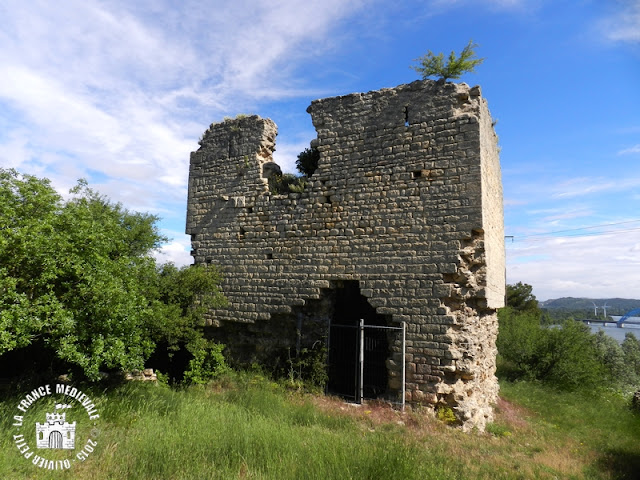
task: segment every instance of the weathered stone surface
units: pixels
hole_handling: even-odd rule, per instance
[[[495,310],[503,305],[505,261],[501,179],[497,142],[488,108],[477,87],[421,81],[395,88],[314,101],[308,109],[318,136],[313,142],[320,152],[319,166],[302,194],[271,195],[266,177],[274,172],[271,155],[275,148],[276,126],[271,120],[253,116],[212,124],[191,157],[187,221],[195,262],[218,264],[224,276],[222,288],[230,306],[209,313],[212,335],[227,343],[232,354],[247,361],[266,361],[276,351],[312,345],[329,337],[329,323],[337,318],[340,292],[355,284],[381,322],[392,326],[407,322],[407,402],[447,405],[454,410],[464,429],[481,428],[492,418],[492,403],[496,402],[498,387],[495,372],[497,321]],[[386,398],[397,396],[400,386],[400,341],[397,333],[389,333]]]

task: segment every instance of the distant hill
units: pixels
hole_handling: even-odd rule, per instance
[[[607,306],[607,313],[610,315],[621,315],[628,312],[633,309],[640,308],[640,300],[636,299],[611,298],[599,299],[567,297],[562,298],[552,299],[539,303],[541,308],[552,310],[560,309],[563,310],[589,310],[593,312],[594,307],[593,302],[597,305],[599,312],[601,308],[606,302]]]

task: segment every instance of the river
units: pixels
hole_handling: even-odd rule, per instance
[[[637,339],[640,339],[640,325],[634,325],[625,323],[623,328],[619,328],[615,323],[611,323],[599,324],[593,324],[589,325],[593,333],[596,333],[600,330],[602,330],[620,343],[624,340],[626,332],[633,332]],[[627,320],[634,322],[640,322],[640,317],[631,317]],[[613,319],[617,321],[622,317],[619,316],[612,316]]]

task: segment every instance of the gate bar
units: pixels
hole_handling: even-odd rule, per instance
[[[364,392],[363,386],[364,382],[364,324],[364,319],[360,319],[359,326],[359,367],[358,390],[358,403],[362,403]]]
[[[406,373],[405,369],[406,369],[405,363],[406,351],[406,322],[402,320],[402,365],[401,372],[402,379],[401,396],[402,394],[401,401],[401,408],[404,413],[405,410],[406,383]]]
[[[364,330],[366,328],[380,329],[397,330],[402,330],[402,350],[401,361],[402,365],[401,370],[401,399],[400,403],[402,411],[405,411],[406,383],[406,321],[401,321],[401,327],[370,325],[364,325],[364,319],[360,319],[358,326],[334,324],[329,327],[337,327],[358,328],[359,332],[359,349],[357,357],[356,374],[357,378],[356,393],[356,403],[361,404],[364,397]],[[330,342],[330,334],[329,336],[328,343]]]

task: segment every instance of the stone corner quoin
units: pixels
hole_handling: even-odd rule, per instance
[[[504,305],[505,267],[502,189],[497,139],[487,105],[478,87],[426,80],[391,88],[312,101],[308,109],[318,136],[312,142],[320,152],[319,165],[303,192],[276,196],[269,191],[268,177],[281,169],[271,160],[278,128],[272,120],[248,115],[212,124],[202,137],[199,149],[191,154],[186,232],[192,236],[192,254],[196,264],[215,264],[223,274],[222,288],[229,306],[209,312],[210,335],[226,344],[231,361],[238,363],[265,362],[274,366],[305,348],[326,345],[328,352],[329,391],[346,394],[355,378],[351,347],[356,341],[355,327],[361,317],[367,325],[396,327],[406,322],[406,402],[452,408],[463,430],[482,429],[492,420],[498,389],[495,371],[497,324],[496,309]],[[398,329],[367,329],[364,372],[365,396],[397,401],[401,394],[402,344]]]

